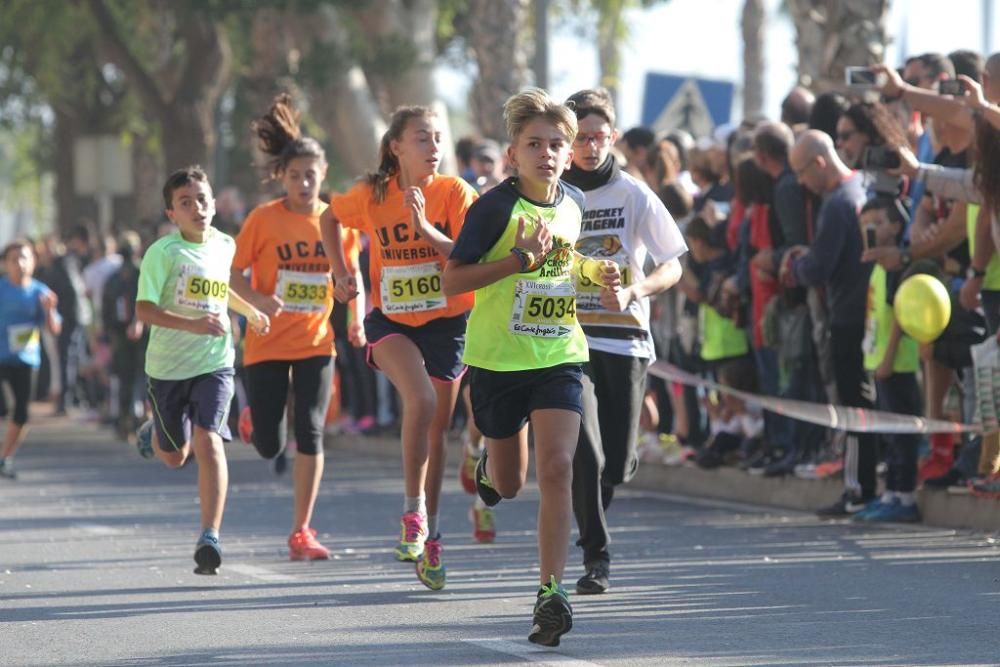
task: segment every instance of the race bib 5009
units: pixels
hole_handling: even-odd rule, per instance
[[[223,312],[227,306],[229,288],[228,279],[209,275],[203,268],[192,265],[185,265],[182,269],[177,281],[175,293],[175,302],[180,305],[208,312]]]

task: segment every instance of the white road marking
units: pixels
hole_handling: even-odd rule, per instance
[[[481,638],[483,639],[462,639],[463,642],[522,659],[538,665],[557,665],[561,667],[601,667],[596,663],[585,661],[561,654],[555,650],[523,642],[499,639]]]
[[[271,582],[289,582],[296,581],[296,577],[272,571],[261,567],[244,564],[237,564],[223,566],[227,572],[233,572],[254,578],[262,581]]]
[[[73,527],[86,533],[101,536],[107,536],[118,535],[126,533],[127,531],[110,526],[93,523],[74,523]]]

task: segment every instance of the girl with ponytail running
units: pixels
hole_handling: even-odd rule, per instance
[[[462,179],[436,174],[442,154],[440,124],[433,111],[413,105],[397,109],[381,142],[379,167],[345,194],[333,197],[321,220],[324,240],[336,278],[336,299],[347,302],[357,294],[357,282],[344,266],[340,226],[366,231],[371,240],[370,271],[373,309],[365,319],[369,364],[385,373],[402,398],[402,450],[405,494],[400,536],[395,552],[398,560],[415,562],[418,579],[434,591],[444,587],[447,575],[442,561],[439,504],[445,465],[445,441],[465,367],[462,361],[467,312],[472,307],[472,294],[445,295],[442,290],[442,269],[476,194]]]
[[[329,321],[333,296],[329,263],[320,237],[319,218],[324,206],[319,197],[327,166],[324,151],[314,139],[302,136],[290,95],[279,95],[267,113],[252,124],[261,151],[269,157],[270,176],[282,184],[286,195],[258,207],[249,214],[236,240],[236,251],[231,273],[231,288],[271,318],[271,334],[265,338],[250,330],[246,334],[244,357],[247,397],[253,429],[252,442],[262,457],[274,460],[286,447],[286,405],[290,381],[294,394],[294,431],[297,449],[293,467],[293,521],[288,543],[291,560],[329,559],[329,551],[316,538],[316,532],[310,525],[324,467],[322,441],[333,376],[333,332]],[[244,274],[250,269],[249,282]]]

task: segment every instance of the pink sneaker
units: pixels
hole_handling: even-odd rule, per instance
[[[311,528],[304,528],[290,535],[288,542],[290,559],[294,561],[307,560],[322,560],[329,559],[329,550],[316,540],[316,530]]]

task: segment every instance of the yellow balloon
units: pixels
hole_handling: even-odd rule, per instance
[[[897,290],[894,301],[894,315],[902,330],[908,335],[920,343],[928,343],[937,339],[947,326],[951,315],[951,300],[946,287],[939,279],[927,274],[914,274],[902,282]]]

